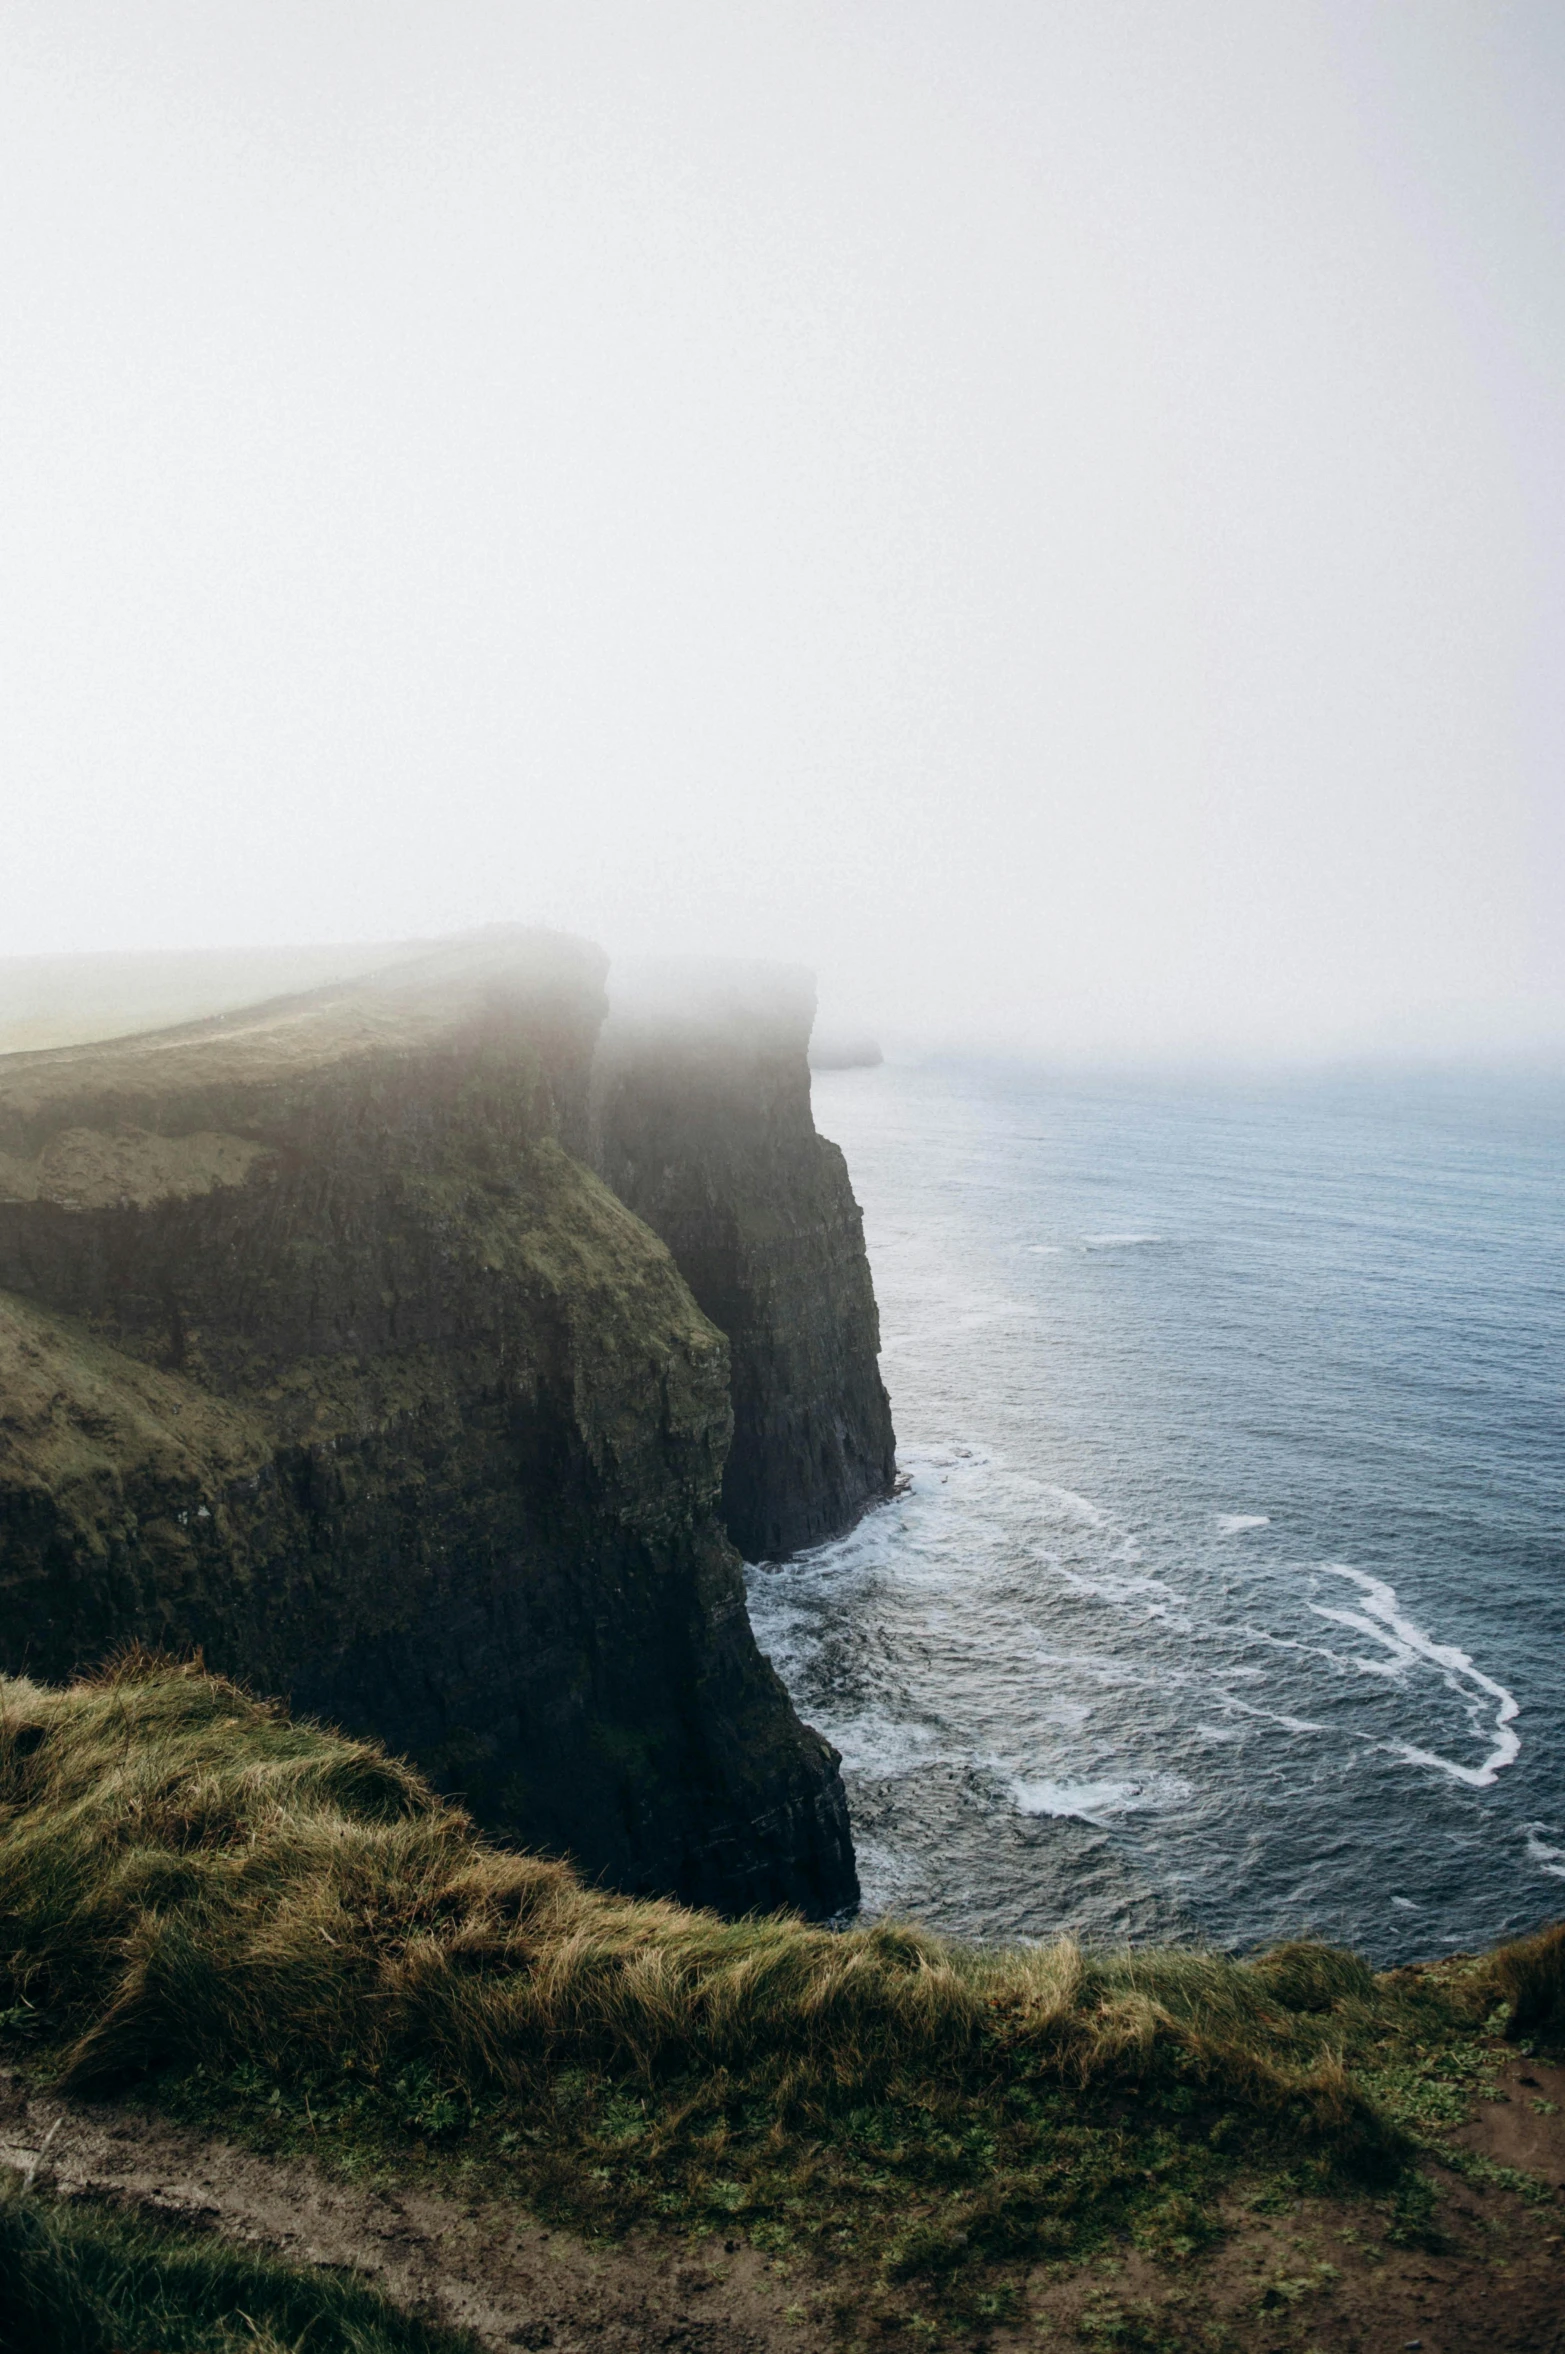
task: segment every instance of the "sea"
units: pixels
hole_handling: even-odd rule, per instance
[[[748,1573],[754,1626],[801,1710],[842,1752],[867,1917],[895,1914],[976,1940],[1174,1940],[1241,1952],[1295,1934],[1351,1945],[1382,1966],[1481,1946],[1565,1915],[1565,1084],[1559,1077],[1433,1073],[1146,1079],[937,1058],[816,1075],[816,1124],[843,1146],[865,1218],[902,1474],[899,1491],[840,1542]]]

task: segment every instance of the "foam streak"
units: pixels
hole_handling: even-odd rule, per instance
[[[1390,1746],[1409,1762],[1432,1767],[1474,1788],[1490,1787],[1520,1753],[1520,1736],[1511,1728],[1520,1711],[1515,1696],[1476,1667],[1469,1655],[1454,1646],[1435,1643],[1402,1613],[1395,1591],[1386,1583],[1346,1564],[1323,1564],[1326,1573],[1351,1580],[1364,1593],[1364,1614],[1309,1605],[1314,1614],[1364,1633],[1393,1651],[1393,1667],[1402,1667],[1419,1658],[1438,1668],[1449,1688],[1473,1700],[1479,1693],[1496,1702],[1493,1721],[1495,1745],[1482,1765],[1464,1766],[1437,1754],[1400,1741]]]

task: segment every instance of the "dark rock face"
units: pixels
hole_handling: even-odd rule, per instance
[[[878,1319],[858,1208],[842,1153],[814,1130],[806,1053],[815,1003],[810,976],[786,967],[690,965],[632,974],[602,1035],[593,1084],[597,1162],[608,1183],[667,1244],[701,1307],[730,1341],[735,1430],[721,1489],[725,1526],[747,1559],[779,1558],[837,1534],[892,1488],[896,1467],[889,1403],[878,1371]]]
[[[61,1678],[129,1640],[205,1650],[209,1663],[413,1755],[504,1836],[574,1856],[592,1877],[737,1911],[788,1904],[822,1916],[857,1898],[836,1755],[798,1717],[749,1630],[739,1563],[716,1511],[731,1423],[726,1343],[700,1312],[664,1247],[582,1163],[590,1059],[602,1012],[602,957],[579,943],[520,934],[174,1033],[0,1060],[0,1665]]]

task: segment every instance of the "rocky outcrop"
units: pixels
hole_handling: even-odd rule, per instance
[[[878,1370],[878,1319],[859,1213],[842,1153],[814,1130],[806,1054],[815,1005],[811,976],[792,967],[699,963],[615,972],[612,1013],[600,1043],[593,1087],[597,1164],[616,1193],[665,1240],[702,1309],[730,1340],[734,1433],[722,1487],[723,1515],[732,1538],[748,1559],[777,1558],[837,1535],[891,1488],[896,1467],[889,1404]]]
[[[800,1721],[750,1633],[739,1563],[717,1516],[729,1432],[728,1351],[658,1240],[585,1165],[589,1066],[603,1008],[603,958],[582,943],[523,933],[478,940],[379,975],[169,1033],[0,1060],[0,1665],[58,1679],[131,1639],[183,1650],[414,1756],[500,1833],[572,1857],[609,1883],[739,1910],[788,1904],[825,1915],[857,1895],[835,1753]]]

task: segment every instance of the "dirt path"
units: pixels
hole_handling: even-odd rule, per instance
[[[484,2349],[553,2348],[560,2354],[782,2354],[826,2354],[834,2341],[818,2280],[734,2242],[707,2241],[701,2256],[648,2239],[598,2246],[543,2226],[517,2205],[419,2187],[369,2188],[331,2179],[305,2161],[268,2158],[128,2105],[77,2103],[31,2093],[22,2078],[0,2076],[0,2163],[27,2169],[66,2195],[106,2197],[187,2227],[212,2228],[300,2263],[352,2268],[399,2305],[470,2331]],[[1384,2215],[1372,2207],[1312,2201],[1276,2217],[1236,2213],[1217,2251],[1181,2273],[1132,2255],[1033,2273],[1020,2312],[995,2326],[988,2354],[1083,2347],[1200,2345],[1210,2323],[1252,2354],[1565,2354],[1565,2070],[1518,2058],[1504,2070],[1506,2101],[1484,2106],[1459,2139],[1499,2164],[1524,2167],[1554,2187],[1548,2203],[1531,2208],[1510,2192],[1444,2177],[1439,2253],[1387,2245]],[[863,2315],[865,2336],[909,2344],[886,2308]]]
[[[27,2169],[64,2194],[111,2199],[185,2227],[211,2228],[299,2263],[354,2269],[398,2306],[470,2331],[485,2349],[552,2348],[563,2354],[638,2354],[675,2347],[687,2354],[822,2354],[827,2332],[798,2300],[799,2287],[754,2251],[716,2241],[706,2260],[635,2241],[600,2248],[542,2226],[519,2207],[412,2188],[385,2190],[331,2180],[305,2161],[271,2159],[126,2105],[76,2103],[29,2093],[21,2079],[0,2080],[0,2163]]]

